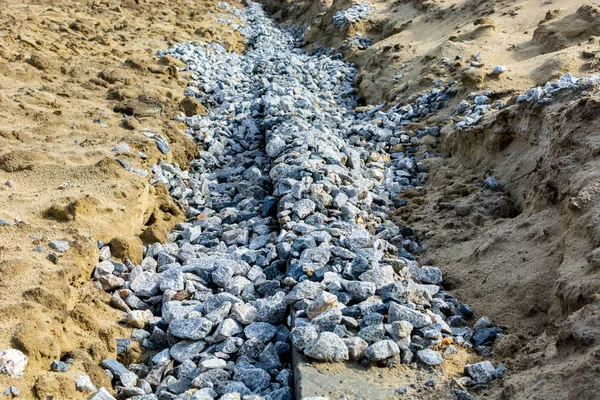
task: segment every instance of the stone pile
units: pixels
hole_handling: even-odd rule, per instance
[[[354,37],[350,37],[344,40],[341,46],[342,50],[346,50],[354,44],[359,50],[363,50],[371,46],[372,42],[371,42],[370,38],[357,32],[354,35]]]
[[[594,75],[587,78],[578,78],[569,73],[555,81],[547,82],[544,86],[540,86],[530,89],[516,97],[516,103],[535,103],[539,105],[547,105],[552,103],[553,96],[562,91],[569,90],[577,90],[582,91],[590,89],[593,86],[597,85],[600,80],[600,76]],[[493,110],[503,109],[506,104],[499,100],[493,101],[489,98],[493,93],[489,91],[485,91],[480,93],[473,93],[468,96],[466,100],[461,101],[457,108],[454,112],[454,116],[457,121],[454,126],[456,130],[462,130],[479,124],[483,119],[485,114]],[[501,69],[496,70],[496,66],[494,73],[501,73],[506,71]]]
[[[542,87],[539,86],[528,90],[526,93],[522,94],[517,97],[517,102],[537,102],[537,104],[550,104],[552,101],[552,96],[559,92],[570,89],[573,90],[586,90],[591,86],[597,84],[600,79],[600,76],[594,75],[588,78],[580,78],[573,76],[570,72],[556,81],[548,82]]]
[[[338,25],[349,25],[357,22],[365,18],[369,15],[374,12],[374,8],[371,4],[362,2],[356,4],[345,10],[337,11],[332,20],[333,24]]]
[[[100,244],[101,260],[93,274],[101,287],[112,294],[111,304],[124,312],[125,322],[134,329],[132,337],[117,340],[118,353],[126,351],[135,340],[154,353],[147,364],[123,365],[112,358],[102,362],[122,396],[140,399],[292,399],[291,347],[316,360],[377,362],[387,365],[411,363],[434,366],[442,364],[445,356],[455,351],[454,344],[474,348],[486,355],[502,330],[483,317],[472,328],[466,327],[474,312],[441,288],[442,272],[435,266],[418,264],[415,257],[424,250],[409,227],[399,228],[387,218],[391,210],[406,205],[405,195],[417,196],[428,175],[425,166],[413,155],[420,138],[403,130],[405,126],[438,111],[456,93],[450,86],[441,86],[417,98],[413,103],[384,110],[382,106],[357,108],[354,82],[356,68],[323,51],[309,55],[294,47],[294,36],[275,27],[257,4],[241,10],[231,9],[244,24],[236,27],[248,40],[248,51],[242,55],[228,52],[218,44],[181,44],[159,54],[181,58],[193,74],[185,95],[196,97],[211,110],[207,116],[182,117],[201,150],[186,172],[176,165],[161,163],[153,167],[153,183],[164,183],[189,218],[168,235],[172,243],[147,245],[141,265],[113,261],[109,247]],[[440,133],[438,126],[420,130],[419,135]]]

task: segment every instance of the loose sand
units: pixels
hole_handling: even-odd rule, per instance
[[[0,348],[20,348],[30,359],[24,378],[15,381],[0,375],[0,390],[12,385],[20,389],[24,398],[59,399],[86,398],[90,395],[75,391],[74,376],[88,373],[96,385],[110,388],[110,382],[98,364],[104,357],[116,357],[115,338],[129,336],[129,332],[118,324],[122,314],[108,306],[106,294],[94,286],[89,278],[98,258],[96,240],[110,241],[113,237],[138,235],[146,241],[165,240],[169,229],[183,217],[164,188],[150,186],[147,178],[126,170],[115,161],[116,154],[110,150],[122,143],[128,143],[131,152],[117,155],[137,168],[147,169],[160,158],[185,165],[196,153],[195,144],[183,134],[186,125],[170,120],[179,111],[187,76],[177,71],[178,62],[173,59],[158,59],[155,51],[186,40],[216,40],[237,51],[244,47],[239,34],[216,20],[223,11],[214,1],[0,1],[0,169],[0,217],[13,225],[0,229]],[[68,240],[72,246],[55,264],[47,259],[50,240]],[[66,374],[49,372],[51,360],[71,358],[77,361]],[[172,150],[164,156],[152,140],[143,135],[144,130],[166,137]],[[36,245],[47,247],[45,254],[32,251]],[[138,151],[144,152],[149,159],[140,159]],[[15,184],[11,189],[4,183],[9,180]]]

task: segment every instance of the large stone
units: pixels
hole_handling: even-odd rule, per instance
[[[305,280],[295,285],[291,292],[286,296],[286,303],[290,304],[300,300],[309,299],[313,299],[321,293],[325,289],[325,285],[323,283],[310,281],[311,280]]]
[[[315,211],[316,207],[315,203],[309,199],[303,199],[296,202],[292,208],[292,210],[301,220],[307,217]]]
[[[141,272],[131,283],[130,287],[138,296],[143,297],[151,297],[159,293],[159,284],[157,275],[151,272]]]
[[[322,332],[315,340],[306,347],[305,352],[306,355],[317,360],[324,361],[331,361],[335,362],[347,360],[349,359],[348,349],[344,341],[335,334],[330,332]]]
[[[113,396],[103,387],[102,387],[93,395],[88,399],[91,400],[116,400],[114,396]]]
[[[417,359],[427,365],[434,366],[441,365],[444,361],[442,355],[435,351],[430,349],[426,349],[417,351]]]
[[[392,357],[396,356],[401,352],[397,344],[390,340],[382,340],[375,343],[368,347],[364,352],[364,354],[368,360],[373,361],[380,361]]]
[[[179,301],[169,301],[162,304],[162,316],[166,323],[171,323],[173,320],[186,318],[189,313],[194,312],[198,313],[202,311],[203,307],[200,303],[194,302],[187,303],[183,303]]]
[[[422,266],[420,276],[419,278],[422,283],[429,284],[440,285],[443,281],[442,273],[439,268],[430,266]]]
[[[264,343],[266,343],[277,333],[277,328],[271,324],[264,322],[254,322],[247,326],[244,330],[244,334],[248,339],[255,338],[259,340]]]
[[[369,346],[368,343],[359,337],[354,336],[354,337],[347,338],[343,339],[343,340],[347,347],[350,360],[358,360],[363,357],[364,352],[367,348]]]
[[[338,304],[337,296],[327,292],[321,292],[307,308],[306,311],[309,318],[313,319],[328,310],[332,309],[337,308]]]
[[[405,321],[409,322],[412,326],[416,328],[420,328],[431,325],[432,323],[431,317],[426,314],[420,312],[393,302],[389,305],[388,316],[388,320],[391,324],[396,321]]]
[[[355,300],[359,301],[363,301],[376,294],[376,286],[373,282],[351,281],[346,281],[341,283],[345,290],[351,294]]]
[[[297,326],[292,329],[290,333],[291,335],[291,339],[293,344],[299,351],[303,351],[307,346],[317,339],[318,335],[317,329],[311,325],[306,325],[302,326]]]
[[[210,332],[213,326],[212,322],[205,318],[197,318],[179,319],[172,322],[169,326],[169,331],[173,336],[184,339],[199,340],[205,338]]]
[[[410,337],[411,333],[412,333],[413,327],[411,323],[405,320],[401,320],[399,321],[394,321],[391,325],[391,331],[394,336],[398,338],[405,338]]]
[[[195,358],[199,356],[202,351],[206,348],[206,342],[199,340],[183,340],[174,344],[169,351],[169,353],[176,361],[181,362]]]
[[[212,342],[214,343],[222,341],[230,337],[235,336],[239,334],[243,331],[241,324],[234,320],[230,318],[226,318],[218,325],[212,338]]]
[[[486,384],[497,378],[497,374],[496,370],[493,365],[489,360],[486,360],[481,362],[473,364],[469,364],[465,365],[464,371],[465,375],[470,376],[476,384]]]
[[[231,378],[230,373],[223,369],[212,369],[198,375],[197,377],[193,379],[191,383],[193,387],[199,388],[201,389],[205,388],[209,388],[213,389],[218,393],[223,393],[225,387],[227,383]]]
[[[179,291],[184,289],[184,276],[181,270],[176,268],[172,268],[162,273],[160,280],[159,286],[161,291],[170,290]]]
[[[326,332],[324,331],[332,332],[339,323],[340,325],[342,318],[342,314],[340,310],[336,309],[331,309],[314,318],[310,323],[316,328],[318,332]]]
[[[265,371],[261,369],[257,368],[249,368],[245,369],[236,369],[233,378],[235,380],[244,383],[250,390],[254,391],[267,388],[269,386],[271,379],[270,375]]]
[[[258,312],[256,308],[252,305],[248,303],[237,303],[232,306],[231,314],[232,318],[233,318],[244,325],[248,325],[254,322],[258,319]]]
[[[286,146],[286,142],[278,135],[274,135],[269,139],[267,144],[265,150],[268,156],[274,158],[278,156],[284,151]]]
[[[26,367],[28,363],[28,357],[19,350],[15,349],[8,349],[0,352],[0,374],[7,375],[12,378],[20,378],[24,374]]]

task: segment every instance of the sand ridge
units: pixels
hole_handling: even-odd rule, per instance
[[[129,331],[118,324],[122,314],[108,306],[108,297],[88,279],[98,259],[96,240],[109,241],[117,236],[140,237],[146,241],[165,241],[167,233],[184,215],[163,187],[149,185],[148,177],[123,169],[116,157],[141,170],[146,170],[160,159],[185,165],[195,154],[195,144],[183,134],[185,125],[170,119],[180,111],[202,113],[202,106],[188,101],[181,104],[187,79],[177,68],[182,64],[171,58],[157,59],[156,51],[187,40],[219,41],[232,50],[242,50],[244,46],[238,33],[218,20],[232,17],[211,1],[164,1],[0,1],[0,183],[0,218],[12,224],[0,228],[0,349],[17,347],[27,354],[29,361],[25,376],[16,381],[0,375],[0,387],[17,386],[23,398],[79,399],[90,395],[75,391],[74,377],[88,373],[95,385],[110,388],[110,381],[98,364],[104,357],[116,357],[116,338],[130,336]],[[67,240],[71,248],[54,263],[46,257],[53,251],[47,246],[51,240]],[[76,360],[67,373],[50,372],[50,362],[70,358]],[[147,132],[164,136],[171,149],[164,155]],[[33,251],[36,246],[45,247],[43,252]],[[140,354],[131,354],[132,361]]]

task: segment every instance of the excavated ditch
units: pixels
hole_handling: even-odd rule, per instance
[[[112,305],[126,312],[127,323],[135,328],[131,339],[121,339],[119,352],[125,351],[134,339],[152,354],[147,364],[125,365],[109,358],[102,363],[110,373],[121,397],[145,399],[292,399],[292,348],[313,360],[334,362],[351,360],[388,366],[407,364],[425,368],[444,365],[444,358],[462,349],[472,349],[482,356],[490,356],[492,344],[504,331],[484,317],[472,325],[473,310],[441,287],[443,281],[440,269],[417,260],[426,248],[416,240],[411,228],[395,226],[388,215],[407,204],[405,198],[417,196],[428,175],[422,159],[437,156],[428,153],[416,157],[414,149],[424,135],[439,135],[439,126],[426,126],[411,136],[402,128],[439,111],[456,93],[452,84],[442,85],[418,97],[412,104],[387,107],[357,107],[356,68],[325,49],[309,55],[296,48],[295,33],[278,29],[255,3],[242,10],[230,9],[243,23],[230,23],[248,40],[245,54],[230,53],[218,44],[180,44],[160,53],[181,59],[194,74],[185,93],[210,108],[208,115],[184,118],[200,151],[187,172],[172,164],[162,163],[154,167],[153,184],[163,183],[186,212],[187,219],[169,234],[170,243],[147,246],[142,265],[121,264],[111,260],[107,245],[101,249],[102,259],[93,276],[112,294]],[[465,366],[466,376],[454,382],[453,391],[458,398],[472,398],[466,388],[479,388],[502,376],[503,367],[485,361]],[[456,113],[457,129],[476,124],[487,110],[503,107],[482,94],[462,103]],[[553,88],[529,93],[518,101],[541,101]],[[485,183],[493,189],[498,183],[491,179]],[[568,76],[570,86],[579,82]]]

